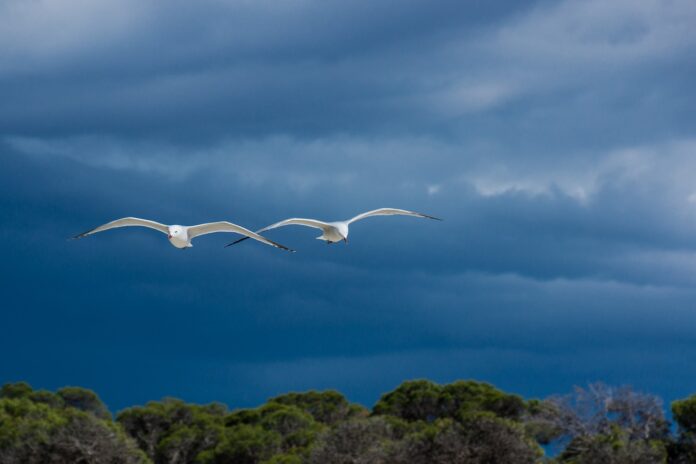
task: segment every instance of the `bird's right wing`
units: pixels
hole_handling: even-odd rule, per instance
[[[263,228],[255,232],[260,233],[265,232],[265,231],[289,225],[299,225],[325,230],[331,226],[324,222],[312,219],[296,218],[291,218],[270,225]],[[225,246],[227,247],[245,240],[249,237],[244,237],[232,242]]]
[[[382,208],[362,213],[348,220],[348,224],[367,218],[367,217],[378,216],[396,215],[411,216],[433,219],[436,220],[441,221],[442,219],[428,215],[412,211],[405,210],[401,209],[389,208]]]
[[[102,225],[73,237],[75,239],[82,238],[95,233],[115,228],[136,226],[145,227],[157,230],[168,235],[168,226],[154,221],[131,217],[125,217]]]

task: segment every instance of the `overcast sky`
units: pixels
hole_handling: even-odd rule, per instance
[[[598,380],[660,394],[668,401],[696,392],[696,55],[696,4],[692,0],[487,2],[483,1],[179,1],[105,0],[86,2],[1,0],[0,5],[0,237],[4,244],[1,272],[0,382],[24,380],[44,389],[76,384],[95,389],[114,410],[170,395],[197,402],[222,401],[233,407],[255,405],[288,390],[335,388],[368,407],[403,380],[426,377],[439,382],[474,378],[526,396],[542,397]],[[116,218],[135,215],[175,225],[225,219],[254,229],[293,215],[336,221],[379,206],[412,209],[444,218],[442,223],[402,217],[374,218],[352,225],[350,244],[323,245],[312,229],[286,228],[268,232],[268,237],[299,250],[294,255],[250,241],[223,250],[232,237],[219,234],[198,238],[193,249],[177,250],[154,230],[116,230],[74,242],[65,238]]]

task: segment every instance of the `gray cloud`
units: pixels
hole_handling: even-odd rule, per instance
[[[295,134],[306,136],[346,132],[440,133],[469,138],[475,132],[485,139],[508,132],[508,144],[523,136],[528,140],[572,137],[598,133],[597,121],[587,119],[598,103],[611,105],[603,113],[615,126],[641,107],[666,117],[665,103],[675,111],[682,106],[674,85],[664,86],[665,81],[685,79],[694,63],[689,51],[695,39],[689,21],[696,14],[690,2],[644,2],[638,9],[630,2],[541,4],[525,10],[475,5],[462,9],[457,2],[443,2],[436,6],[365,2],[348,5],[320,2],[289,3],[285,6],[234,2],[207,2],[206,7],[175,3],[163,11],[153,3],[139,2],[128,7],[106,1],[96,3],[74,15],[68,4],[53,12],[49,3],[6,3],[4,48],[0,53],[11,64],[2,78],[4,109],[0,115],[5,130],[15,134],[102,133],[194,139],[198,142],[243,134]],[[478,116],[493,110],[505,110],[493,119]],[[519,122],[521,109],[525,111],[524,123]],[[675,127],[673,117],[664,125]]]

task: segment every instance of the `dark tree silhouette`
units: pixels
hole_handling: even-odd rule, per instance
[[[597,382],[563,396],[528,401],[482,382],[460,381],[442,385],[426,380],[407,381],[382,396],[371,411],[350,402],[337,391],[290,393],[275,397],[259,407],[230,411],[222,404],[194,405],[172,398],[122,410],[114,421],[106,406],[93,391],[77,387],[66,387],[54,392],[33,389],[26,383],[6,384],[0,388],[0,464],[74,463],[87,464],[390,464],[534,464],[538,463],[577,464],[691,464],[696,463],[696,395],[672,403],[672,413],[678,429],[672,434],[658,398],[623,387],[611,387]],[[549,444],[559,451],[545,457],[540,444]]]

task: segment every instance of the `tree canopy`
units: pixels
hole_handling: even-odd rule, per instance
[[[671,432],[659,398],[624,387],[615,388],[599,383],[577,388],[571,393],[543,399],[525,399],[482,382],[464,380],[442,385],[426,380],[407,381],[382,396],[371,410],[350,402],[337,391],[292,392],[272,398],[258,407],[230,410],[221,403],[198,405],[171,398],[125,409],[114,418],[97,394],[81,387],[65,387],[53,392],[34,389],[24,382],[6,384],[0,388],[0,461],[4,464],[34,463],[185,464],[303,464],[448,464],[607,463],[611,464],[696,463],[696,395],[672,403],[672,412],[677,428]]]

